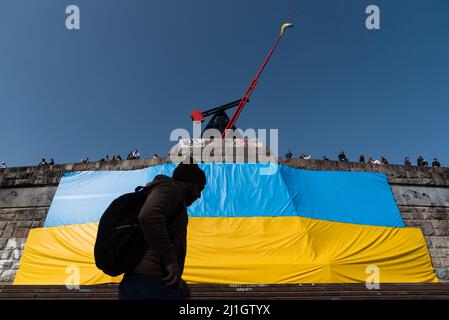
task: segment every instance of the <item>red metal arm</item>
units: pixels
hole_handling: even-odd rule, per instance
[[[267,63],[277,46],[283,34],[282,31],[276,41],[258,72],[254,79],[251,82],[247,90],[238,107],[234,113],[222,134],[222,139],[225,139],[229,131],[233,127],[244,107],[249,98],[256,86],[259,78]],[[294,12],[287,22],[290,22],[296,12],[296,8]]]

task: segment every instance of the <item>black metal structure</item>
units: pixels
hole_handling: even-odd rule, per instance
[[[206,129],[216,129],[222,133],[223,133],[228,124],[230,120],[228,116],[225,111],[231,108],[233,108],[239,105],[241,101],[241,99],[225,104],[208,110],[203,112],[197,109],[198,110],[193,111],[191,115],[192,121],[199,121],[203,122],[205,117],[212,116],[211,120],[208,123],[203,130],[202,135]],[[235,126],[233,126],[232,129],[235,130]]]

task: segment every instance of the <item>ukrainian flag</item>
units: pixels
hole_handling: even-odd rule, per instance
[[[200,200],[188,208],[189,218],[186,263],[183,278],[191,283],[251,284],[339,283],[366,282],[374,267],[378,272],[380,283],[407,282],[437,282],[425,240],[420,230],[405,227],[385,175],[376,173],[332,171],[307,171],[279,165],[272,175],[260,174],[268,164],[226,163],[199,164],[207,175],[207,185]],[[158,174],[171,175],[176,165],[168,163],[144,169],[128,171],[92,171],[65,173],[59,185],[43,227],[30,231],[14,283],[22,285],[66,285],[75,272],[81,286],[121,281],[121,277],[110,278],[95,267],[93,251],[98,224],[101,215],[113,199],[151,181]]]

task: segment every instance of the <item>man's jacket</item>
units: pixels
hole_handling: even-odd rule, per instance
[[[148,245],[148,248],[141,260],[133,271],[135,273],[159,276],[165,276],[166,272],[165,265],[170,263],[177,262],[182,276],[186,254],[186,242],[188,218],[187,211],[183,196],[183,192],[180,186],[170,177],[163,175],[159,175],[150,183],[146,186],[152,188],[149,195],[138,216],[139,222]]]

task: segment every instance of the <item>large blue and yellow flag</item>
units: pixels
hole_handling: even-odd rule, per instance
[[[206,173],[208,183],[200,199],[188,208],[189,216],[186,265],[183,278],[190,283],[255,284],[332,283],[365,282],[373,266],[378,270],[380,282],[437,282],[425,240],[420,230],[405,227],[385,175],[376,173],[332,171],[307,171],[280,165],[274,175],[259,175],[262,164],[211,163],[199,165]],[[69,274],[76,268],[79,276],[79,284],[86,285],[121,281],[121,277],[110,278],[95,267],[93,251],[98,224],[101,215],[113,199],[151,181],[158,174],[171,175],[176,165],[168,163],[144,169],[128,171],[94,171],[65,173],[59,185],[43,228],[33,229],[29,234],[14,284],[65,285]]]

